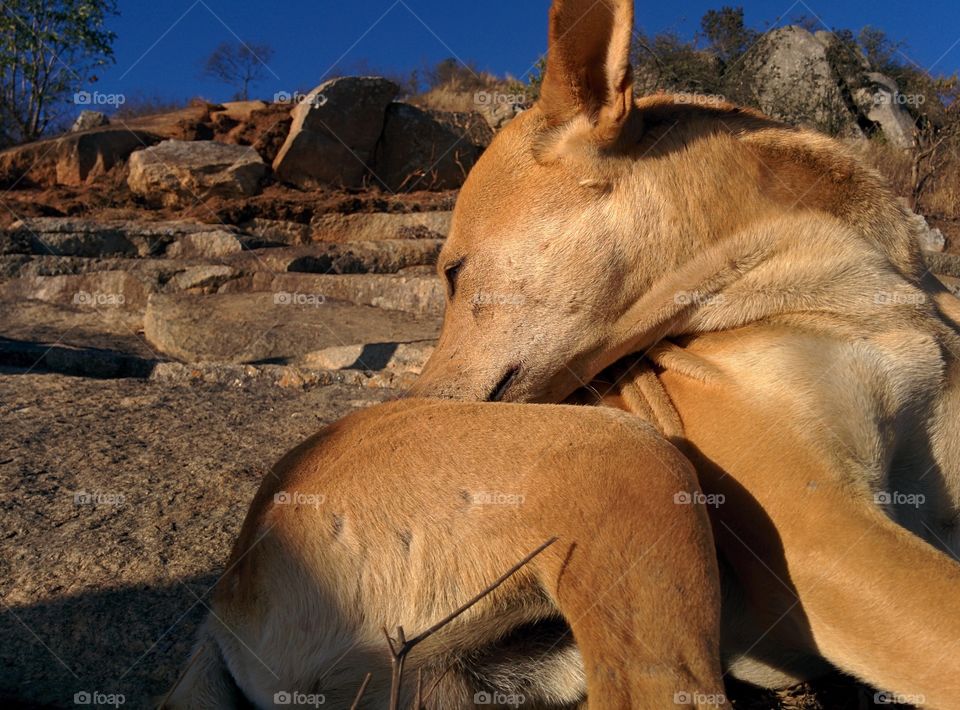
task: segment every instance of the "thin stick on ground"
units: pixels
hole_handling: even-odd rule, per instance
[[[422,710],[422,668],[417,668],[417,681],[414,698],[413,710]]]
[[[349,710],[358,710],[360,702],[372,677],[372,673],[368,672],[365,677]]]
[[[558,537],[552,537],[540,545],[470,600],[435,624],[411,639],[406,639],[402,626],[397,626],[397,638],[392,640],[385,628],[383,630],[392,655],[392,669],[391,690],[389,710],[399,710],[399,701],[402,682],[403,667],[406,657],[416,646],[453,621],[499,587],[546,549],[557,541]]]

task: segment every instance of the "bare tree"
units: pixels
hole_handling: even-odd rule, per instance
[[[115,35],[104,28],[105,19],[117,13],[114,0],[4,0],[0,5],[0,146],[36,140],[65,113],[70,94],[75,94],[73,103],[89,103],[90,93],[81,90],[85,84],[96,80],[95,69],[113,60],[112,45]]]
[[[910,196],[911,207],[916,210],[920,209],[920,202],[929,190],[930,185],[949,165],[954,156],[949,149],[960,137],[960,120],[955,120],[942,126],[936,126],[926,120],[919,124],[914,133],[915,148],[913,152],[911,164],[911,174],[912,192]]]
[[[268,44],[250,44],[240,41],[234,43],[224,42],[213,51],[204,64],[203,74],[238,88],[235,98],[248,101],[250,85],[264,79],[265,72],[268,68],[266,63],[273,57],[273,50]]]

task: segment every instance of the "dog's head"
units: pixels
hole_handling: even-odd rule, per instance
[[[418,394],[483,399],[554,401],[565,397],[596,371],[613,323],[636,299],[642,285],[631,268],[637,248],[638,218],[625,196],[637,194],[638,186],[630,179],[633,154],[643,127],[634,107],[629,51],[633,19],[632,0],[556,0],[551,11],[547,67],[538,104],[520,115],[498,135],[472,171],[461,191],[447,242],[438,261],[438,272],[447,285],[448,303],[440,342],[416,388]]]

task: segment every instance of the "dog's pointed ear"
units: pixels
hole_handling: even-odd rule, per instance
[[[593,122],[595,136],[600,143],[610,144],[615,142],[627,124],[633,107],[633,80],[629,57],[633,25],[633,0],[554,0],[550,13],[549,38],[546,72],[542,84],[539,104],[550,126],[562,125],[579,115],[585,115]]]

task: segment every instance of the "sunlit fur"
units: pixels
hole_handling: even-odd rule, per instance
[[[234,707],[244,699],[260,707],[273,707],[276,692],[323,695],[323,707],[349,708],[367,672],[373,674],[360,708],[386,709],[391,677],[390,657],[383,629],[403,628],[410,639],[450,614],[549,538],[559,539],[498,589],[414,650],[406,662],[403,708],[410,707],[419,673],[429,709],[473,708],[477,692],[518,699],[524,708],[623,708],[708,707],[703,698],[724,702],[719,657],[720,591],[710,524],[702,506],[676,503],[699,494],[695,473],[687,460],[643,420],[615,410],[585,407],[463,403],[407,399],[357,412],[325,429],[286,455],[263,481],[217,588],[193,658],[166,707],[204,709]]]
[[[561,98],[547,97],[504,129],[473,169],[461,193],[438,268],[462,258],[455,297],[449,301],[440,341],[415,391],[422,395],[485,400],[507,372],[520,368],[501,398],[510,401],[556,402],[573,394],[580,401],[601,399],[654,420],[680,422],[674,439],[696,464],[703,488],[727,493],[728,504],[711,511],[725,583],[724,662],[741,678],[777,686],[823,671],[822,658],[881,688],[923,699],[931,707],[960,707],[960,571],[949,555],[960,554],[960,303],[925,271],[908,216],[878,174],[862,165],[838,142],[721,102],[666,95],[638,99],[627,115],[595,108],[613,99],[588,78],[596,41],[559,47],[546,68]],[[645,354],[672,414],[664,419],[623,374],[625,357]],[[609,40],[608,71],[622,65],[614,26],[628,0],[603,0],[610,22],[594,24],[595,36]],[[554,13],[583,13],[592,1],[554,3]]]

